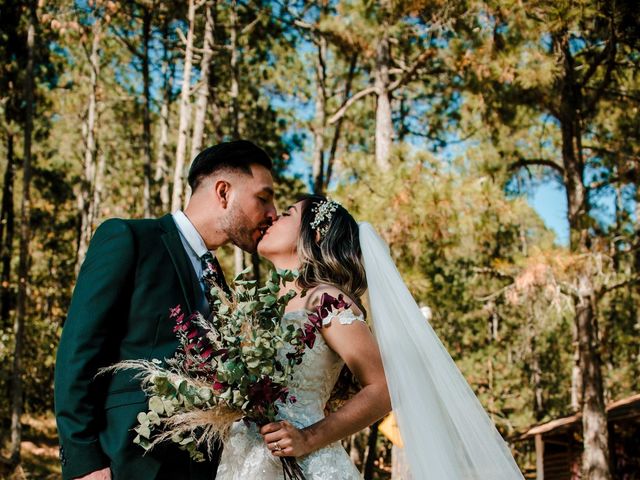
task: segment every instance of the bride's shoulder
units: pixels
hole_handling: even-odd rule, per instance
[[[335,314],[343,312],[348,312],[359,318],[364,315],[357,302],[343,291],[333,285],[321,284],[307,291],[306,309],[312,311],[316,311],[319,309],[325,309],[329,312]]]

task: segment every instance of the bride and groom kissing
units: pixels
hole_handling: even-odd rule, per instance
[[[109,219],[96,230],[79,274],[58,350],[55,375],[55,405],[63,479],[282,479],[281,457],[296,457],[307,479],[359,479],[360,475],[339,441],[371,424],[394,408],[414,479],[522,479],[511,453],[407,290],[389,254],[388,247],[368,223],[359,223],[338,203],[318,195],[308,195],[278,215],[275,210],[271,159],[262,149],[245,139],[211,146],[194,158],[187,178],[193,193],[185,209],[156,219],[129,220]],[[167,442],[146,453],[132,440],[138,414],[146,410],[147,399],[134,372],[123,370],[96,377],[100,369],[128,359],[171,358],[178,345],[167,312],[177,304],[189,313],[199,311],[208,316],[211,310],[205,286],[208,275],[225,287],[224,275],[214,253],[228,242],[270,260],[277,269],[298,269],[299,275],[290,287],[301,293],[288,304],[283,320],[298,325],[327,298],[346,298],[324,318],[317,345],[306,353],[294,375],[293,392],[298,400],[279,409],[279,421],[257,428],[253,423],[237,422],[209,462],[193,462],[186,452]],[[360,390],[335,411],[325,415],[325,406],[344,365],[358,381]]]

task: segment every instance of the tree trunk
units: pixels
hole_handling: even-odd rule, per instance
[[[95,168],[97,149],[97,144],[95,135],[97,119],[97,98],[98,80],[100,72],[100,60],[99,53],[101,33],[101,24],[97,18],[92,27],[92,46],[89,60],[90,72],[90,90],[88,102],[87,119],[85,125],[84,177],[79,187],[78,198],[78,205],[80,220],[79,242],[75,268],[76,276],[79,271],[89,245],[93,228],[92,212],[93,212],[92,200],[95,176]]]
[[[578,344],[581,391],[581,401],[583,432],[583,445],[584,451],[582,459],[583,479],[588,480],[611,480],[609,457],[607,420],[605,411],[598,334],[594,287],[588,273],[584,272],[578,279],[578,291],[575,299],[576,311],[575,321]],[[582,182],[578,183],[576,179],[583,177],[574,171],[568,171],[566,175],[574,180],[568,183],[569,201],[568,207],[572,250],[577,253],[588,254],[588,236],[586,214],[584,208],[575,205],[585,204],[587,196]],[[574,156],[565,160],[565,170],[579,165]],[[563,144],[564,154],[571,154],[575,150],[566,148]],[[562,125],[563,132],[567,129]]]
[[[582,376],[580,364],[580,352],[578,338],[578,329],[577,324],[575,321],[572,327],[572,337],[573,357],[571,377],[571,403],[570,407],[573,412],[577,412],[580,410],[582,403]]]
[[[584,480],[611,480],[609,457],[607,420],[605,411],[598,334],[595,292],[592,280],[588,272],[584,271],[577,278],[578,286],[575,298],[575,323],[578,345],[581,378],[583,442],[582,473]],[[570,248],[572,252],[582,255],[590,256],[589,239],[588,191],[584,183],[584,163],[582,153],[580,115],[583,100],[581,88],[576,79],[574,60],[571,53],[568,35],[559,39],[559,47],[563,54],[563,75],[560,96],[559,116],[562,141],[562,153],[570,232]]]
[[[231,87],[230,91],[231,103],[231,109],[232,133],[234,139],[238,139],[240,134],[239,129],[239,62],[238,37],[237,0],[233,0],[230,12],[231,18],[230,44],[231,54],[230,58],[231,78]]]
[[[102,196],[104,188],[104,174],[106,166],[106,157],[104,152],[100,151],[98,155],[98,161],[94,181],[93,195],[91,205],[91,211],[92,229],[95,224],[100,212],[100,208],[102,200]]]
[[[605,412],[601,363],[599,352],[598,325],[595,292],[592,280],[584,269],[577,279],[578,287],[575,296],[575,330],[577,337],[581,387],[582,431],[583,437],[582,474],[584,480],[611,480],[608,438],[607,417]],[[564,171],[564,182],[567,193],[567,205],[570,237],[570,250],[574,253],[585,256],[592,255],[589,246],[589,219],[588,190],[584,183],[585,169],[582,151],[581,108],[583,103],[582,86],[576,81],[575,64],[569,44],[569,36],[565,35],[555,40],[563,58],[563,74],[559,96],[560,100],[559,109],[560,130],[562,135],[562,159]]]
[[[206,12],[206,16],[203,46],[203,52],[200,67],[200,80],[198,86],[191,146],[191,159],[193,160],[200,151],[202,147],[206,115],[208,106],[209,88],[209,76],[211,63],[213,55],[214,39],[214,14],[213,9],[217,7],[214,1],[209,0],[205,5]],[[191,193],[189,185],[187,186],[186,199],[185,203],[187,203]]]
[[[356,466],[360,465],[362,461],[361,456],[361,451],[358,440],[360,433],[354,433],[349,438],[349,442],[350,444],[348,453],[351,460]]]
[[[380,420],[372,424],[369,428],[369,432],[367,448],[367,454],[365,462],[363,469],[363,476],[364,480],[372,480],[374,472],[374,463],[377,457],[377,447],[376,449],[378,434],[378,427],[381,422]]]
[[[158,203],[163,213],[168,212],[170,199],[169,194],[169,162],[167,156],[167,148],[169,135],[170,109],[173,81],[173,69],[170,65],[169,24],[168,15],[164,22],[163,29],[163,58],[162,62],[163,92],[163,98],[160,113],[160,130],[154,178],[155,185],[159,185],[158,195],[159,195]]]
[[[3,328],[8,327],[10,318],[9,316],[12,305],[12,296],[10,279],[11,271],[11,260],[13,248],[14,226],[14,185],[15,169],[14,146],[14,138],[13,133],[9,133],[7,148],[7,166],[5,172],[3,184],[3,193],[0,220],[0,232],[2,268],[1,280],[0,313]]]
[[[219,101],[217,94],[217,89],[221,76],[217,74],[216,61],[216,57],[212,57],[211,65],[209,69],[209,86],[208,107],[212,121],[212,129],[210,133],[212,144],[222,142],[225,136],[224,126]],[[218,26],[218,1],[214,0],[214,7],[212,10],[213,35],[212,46],[215,42],[216,30]],[[221,85],[223,89],[225,85]]]
[[[246,265],[245,261],[244,252],[240,247],[234,246],[234,262],[235,274],[236,276],[245,269],[245,265]]]
[[[543,396],[544,390],[542,384],[542,370],[540,366],[539,355],[535,336],[533,336],[531,340],[531,352],[532,356],[531,367],[531,381],[534,393],[534,414],[537,421],[541,421],[545,413]]]
[[[582,420],[584,449],[582,467],[584,478],[590,480],[608,480],[612,478],[610,470],[607,420],[605,410],[600,356],[598,351],[599,347],[593,286],[588,274],[584,274],[579,280],[579,294],[576,307],[576,314],[579,332],[580,360],[582,372],[583,397]]]
[[[496,410],[495,406],[494,383],[494,374],[493,359],[490,355],[487,359],[487,372],[488,394],[488,398],[487,403],[488,413],[492,421],[495,423],[495,414]]]
[[[410,109],[408,105],[406,93],[402,93],[400,97],[398,108],[399,118],[399,125],[398,138],[399,142],[403,142],[408,134],[410,133],[407,124],[407,118],[410,112]]]
[[[240,138],[239,111],[239,65],[240,57],[238,45],[238,28],[237,1],[233,0],[230,11],[231,22],[230,39],[230,65],[231,75],[230,96],[231,100],[230,111],[233,140]],[[236,275],[245,269],[246,264],[244,252],[238,247],[234,245],[234,253],[235,273]]]
[[[314,141],[312,160],[313,188],[314,193],[319,194],[323,193],[325,183],[324,174],[325,170],[324,159],[324,144],[326,124],[326,68],[325,64],[326,52],[326,40],[323,36],[319,36],[317,40],[316,79],[315,115],[313,127]]]
[[[144,215],[147,219],[152,216],[151,209],[152,158],[151,133],[151,120],[150,113],[151,109],[150,74],[149,47],[151,39],[151,24],[153,13],[152,8],[147,6],[142,6],[143,10],[143,22],[142,26],[143,42],[142,66],[144,106],[143,111],[143,134],[144,156],[144,163],[143,209]]]
[[[193,50],[195,15],[196,7],[195,0],[189,0],[188,20],[189,24],[185,49],[185,58],[184,63],[179,118],[178,139],[176,151],[176,161],[174,173],[171,208],[172,212],[181,209],[182,207],[186,148],[190,119],[191,110],[190,99],[190,88],[191,72],[193,56]]]
[[[324,189],[327,189],[331,180],[338,145],[341,133],[342,125],[344,118],[343,114],[338,120],[335,126],[334,133],[327,162],[326,172],[324,180]],[[349,70],[348,73],[344,88],[343,103],[347,101],[350,95],[353,80],[355,73],[357,63],[358,55],[357,53],[353,53],[350,60]]]
[[[251,256],[252,265],[253,273],[253,279],[257,281],[259,285],[261,283],[260,272],[261,272],[260,267],[260,257],[257,252],[254,252]]]
[[[213,127],[211,133],[212,143],[217,143],[223,141],[225,135],[222,110],[219,104],[219,100],[217,94],[218,78],[220,77],[216,74],[215,61],[214,64],[214,68],[211,69],[209,77],[209,94],[210,114],[212,119]],[[214,18],[214,25],[216,25],[216,21]]]
[[[388,171],[390,167],[389,159],[392,144],[393,132],[389,87],[389,68],[391,60],[390,53],[390,43],[385,31],[385,33],[378,43],[376,53],[376,61],[374,74],[377,99],[376,110],[375,139],[375,158],[377,166],[383,171]]]
[[[607,421],[604,402],[604,391],[601,368],[594,287],[588,273],[583,272],[578,279],[578,291],[575,299],[576,311],[576,316],[575,320],[578,344],[582,405],[583,443],[584,451],[582,459],[583,479],[588,480],[611,480],[609,460],[608,435]],[[572,247],[578,252],[588,253],[586,242],[588,235],[587,229],[579,229],[577,225],[570,224],[572,243],[576,239],[580,239],[580,245]],[[576,215],[574,219],[581,224],[585,224],[587,220]],[[569,202],[569,213],[576,211],[575,207]],[[575,201],[587,196],[577,195]]]
[[[28,292],[30,225],[30,193],[32,153],[31,149],[34,109],[34,57],[36,14],[36,2],[31,2],[29,10],[29,21],[27,39],[27,62],[25,80],[25,116],[24,137],[23,186],[21,209],[20,243],[17,305],[14,326],[14,341],[13,364],[11,379],[11,443],[10,456],[12,464],[20,465],[20,452],[22,432],[21,427],[21,417],[23,410],[22,359],[22,351],[24,340],[24,326],[26,315]]]
[[[191,158],[193,159],[201,150],[204,132],[205,119],[208,105],[209,89],[209,76],[214,44],[214,14],[213,9],[217,7],[214,1],[209,0],[205,5],[206,11],[206,18],[203,45],[203,51],[200,68],[201,76],[198,89],[191,148]]]

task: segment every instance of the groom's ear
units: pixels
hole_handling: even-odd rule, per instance
[[[215,182],[214,189],[214,193],[218,201],[223,208],[227,208],[229,201],[230,185],[227,181],[220,179]]]

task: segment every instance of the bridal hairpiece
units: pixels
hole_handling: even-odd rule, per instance
[[[325,236],[329,229],[330,221],[334,213],[340,205],[339,203],[331,199],[327,199],[312,207],[312,212],[315,214],[314,219],[311,223],[311,227],[319,233],[321,238]]]

